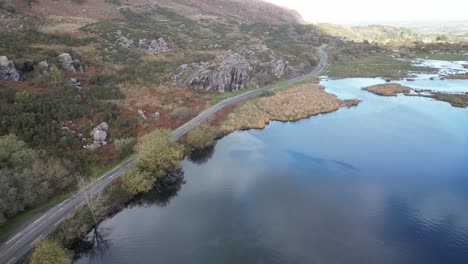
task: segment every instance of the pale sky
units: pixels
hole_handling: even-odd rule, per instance
[[[387,22],[436,21],[453,21],[468,20],[468,0],[392,0],[388,1],[370,0],[314,0],[310,1],[304,0],[266,0],[266,1],[297,10],[307,21],[314,22],[350,23],[361,22]]]

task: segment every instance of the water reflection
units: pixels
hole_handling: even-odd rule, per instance
[[[185,184],[184,173],[182,169],[178,169],[170,172],[169,174],[164,177],[159,179],[153,189],[146,193],[139,195],[126,206],[127,209],[136,207],[145,208],[154,206],[161,207],[167,206],[173,198],[177,196],[178,193],[181,189],[183,184]],[[74,244],[74,250],[78,258],[83,257],[93,258],[97,256],[104,256],[108,254],[108,250],[112,245],[109,235],[113,231],[114,227],[98,224],[85,238]]]
[[[426,99],[401,96],[388,98],[365,92],[360,88],[385,81],[380,79],[350,79],[324,82],[328,91],[336,92],[341,98],[362,98],[362,103],[357,107],[292,123],[273,122],[264,130],[236,132],[220,140],[209,157],[201,159],[205,163],[193,162],[189,158],[182,162],[185,173],[184,188],[175,187],[170,199],[162,199],[160,194],[149,194],[112,218],[104,222],[102,226],[113,230],[107,238],[111,243],[107,253],[79,259],[78,263],[219,263],[398,263],[409,264],[468,263],[468,134],[467,109],[456,109],[447,104]]]
[[[191,152],[188,156],[187,158],[192,162],[200,165],[204,164],[209,161],[212,157],[214,153],[215,145],[202,149],[196,149]]]
[[[129,208],[137,206],[140,207],[148,207],[155,206],[164,207],[168,205],[173,198],[177,196],[178,193],[181,189],[183,184],[185,184],[184,173],[182,169],[178,169],[180,170],[173,171],[165,177],[158,179],[157,183],[154,188],[150,191],[139,196],[139,197],[129,204]]]

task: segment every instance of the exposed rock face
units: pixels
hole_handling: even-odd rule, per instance
[[[295,69],[287,64],[289,63],[280,57],[275,56],[274,52],[265,46],[255,52],[244,47],[238,49],[232,53],[217,56],[215,62],[201,62],[181,65],[176,70],[171,79],[174,84],[182,84],[198,90],[209,91],[217,91],[221,92],[238,90],[246,87],[262,85],[276,79],[282,78],[284,76],[291,76],[299,74],[299,70]]]
[[[70,78],[70,81],[73,86],[79,90],[82,89],[80,80],[75,78]]]
[[[143,50],[145,54],[150,55],[154,55],[169,52],[170,50],[166,41],[162,37],[156,40],[154,39],[152,40],[140,39],[139,42],[139,49]]]
[[[45,61],[40,61],[38,64],[39,69],[41,73],[42,74],[46,74],[50,73],[50,66],[47,60],[43,60]]]
[[[70,54],[66,53],[62,53],[64,54],[60,54],[58,57],[59,62],[62,69],[68,71],[76,72],[76,71],[73,65],[73,60]]]
[[[124,34],[120,29],[115,33],[117,44],[121,47],[127,49],[137,49],[148,55],[153,55],[165,53],[169,52],[170,50],[169,46],[165,39],[161,37],[157,39],[137,39],[136,41],[129,36]]]
[[[20,73],[16,68],[14,63],[5,56],[0,56],[0,80],[9,80],[18,81],[22,78]]]
[[[189,65],[185,64],[179,67],[171,78],[174,83],[180,83],[198,90],[211,91],[221,91],[219,92],[238,90],[252,84],[251,80],[254,73],[255,66],[257,62],[255,61],[250,62],[238,53],[217,56],[217,61],[212,63],[207,62],[193,63]]]
[[[150,115],[150,116],[155,119],[158,119],[160,117],[160,113],[158,112],[156,112]]]
[[[94,140],[93,143],[84,146],[84,148],[92,150],[96,150],[102,146],[107,145],[106,138],[107,140],[107,132],[109,128],[109,126],[106,122],[102,122],[92,130],[90,134]]]
[[[119,45],[123,48],[129,49],[132,48],[134,41],[130,38],[124,35],[123,34],[121,30],[117,30],[116,34],[117,40],[118,45]]]
[[[147,120],[147,118],[143,110],[142,109],[138,109],[138,114],[143,120]]]
[[[71,55],[68,53],[63,53],[58,56],[58,60],[61,68],[62,69],[66,71],[74,73],[79,72],[83,72],[84,68],[83,69],[83,64],[80,60],[76,59],[73,59]]]

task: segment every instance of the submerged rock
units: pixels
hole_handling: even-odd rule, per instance
[[[5,56],[0,56],[0,80],[9,80],[18,81],[21,79],[21,75],[19,71],[17,70],[15,65],[12,60],[10,60]]]

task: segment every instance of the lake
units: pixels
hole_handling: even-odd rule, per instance
[[[163,193],[152,191],[100,225],[107,244],[105,248],[92,254],[81,256],[75,263],[328,263],[360,264],[365,263],[468,263],[468,109],[455,108],[446,103],[418,97],[381,97],[362,90],[362,87],[385,82],[383,79],[361,79],[322,80],[326,90],[344,99],[358,98],[362,100],[359,106],[313,117],[293,123],[273,122],[264,129],[235,132],[219,140],[212,153],[193,161],[186,159],[182,163],[185,174],[185,183]],[[435,86],[446,91],[468,91],[468,81],[454,80],[437,81],[417,80],[406,84],[415,87]]]

